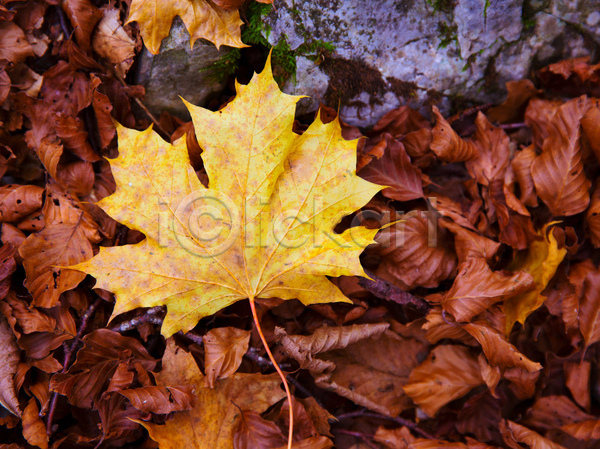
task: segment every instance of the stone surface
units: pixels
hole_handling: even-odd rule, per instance
[[[209,97],[223,89],[224,84],[212,79],[210,71],[202,70],[210,66],[230,51],[227,47],[222,46],[219,52],[213,44],[205,44],[197,40],[192,51],[190,47],[189,35],[182,21],[177,17],[174,21],[169,36],[162,43],[160,53],[156,55],[152,55],[144,48],[139,60],[139,69],[136,75],[136,83],[144,86],[146,90],[144,104],[152,112],[158,116],[162,111],[166,111],[181,118],[189,119],[189,113],[179,96],[196,105],[204,105]]]
[[[336,49],[327,62],[319,65],[305,58],[299,59],[296,80],[290,79],[283,89],[290,93],[313,96],[314,100],[301,102],[301,113],[313,111],[321,100],[336,108],[340,104],[340,114],[348,123],[363,126],[373,125],[383,114],[405,103],[425,111],[432,102],[447,111],[453,100],[464,99],[478,102],[497,101],[503,99],[505,82],[526,77],[533,68],[565,58],[595,54],[600,46],[600,0],[490,0],[486,8],[486,0],[377,0],[314,0],[310,2],[279,0],[276,7],[265,20],[270,27],[269,42],[274,45],[284,37],[292,49],[315,40],[332,43]],[[372,82],[374,75],[366,71],[365,66],[379,73],[382,82],[375,86]],[[355,69],[347,61],[360,62]],[[334,70],[339,62],[345,70]]]

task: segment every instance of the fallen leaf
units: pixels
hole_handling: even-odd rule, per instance
[[[569,101],[560,107],[549,124],[549,136],[543,141],[542,154],[536,157],[531,166],[531,171],[538,195],[550,209],[554,216],[567,216],[574,215],[583,211],[587,208],[590,200],[589,191],[592,183],[587,179],[584,171],[580,139],[581,141],[580,121],[589,108],[589,101],[585,96]]]
[[[238,426],[233,437],[233,445],[234,449],[271,449],[285,444],[286,440],[280,428],[274,422],[265,420],[257,413],[249,411],[242,411]]]
[[[177,387],[173,386],[166,387],[158,386],[146,386],[139,388],[123,390],[118,392],[127,398],[135,408],[143,412],[149,413],[166,414],[174,412],[192,409],[196,404],[196,399],[192,392],[193,386],[181,386]]]
[[[554,429],[574,423],[593,419],[593,416],[584,412],[571,400],[567,396],[561,395],[551,395],[538,398],[528,412],[523,424],[545,431]]]
[[[566,362],[564,367],[565,375],[565,383],[571,394],[579,406],[586,410],[590,411],[591,402],[590,381],[592,364],[588,361],[581,361],[581,363],[577,362]]]
[[[549,136],[549,125],[551,121],[556,114],[563,102],[559,100],[546,100],[537,98],[533,98],[528,104],[525,115],[525,122],[531,129],[533,136],[533,140],[535,147],[541,150],[545,139]]]
[[[526,254],[517,256],[507,269],[514,271],[523,271],[531,274],[536,285],[535,289],[506,300],[504,304],[504,311],[506,315],[506,334],[508,335],[516,322],[524,323],[529,315],[543,304],[545,297],[541,293],[546,287],[567,252],[564,248],[558,248],[557,242],[552,232],[548,231],[549,224],[543,227],[539,233],[541,238],[531,243]]]
[[[591,243],[596,248],[600,247],[600,183],[594,190],[591,197],[590,205],[586,213],[586,218],[587,228]]]
[[[381,444],[386,448],[391,449],[408,449],[408,444],[416,440],[407,427],[402,427],[394,429],[388,429],[382,426],[377,429],[373,439],[377,442]]]
[[[338,121],[325,125],[318,119],[301,137],[291,131],[297,98],[280,93],[267,63],[266,69],[246,86],[238,85],[239,96],[220,111],[212,112],[189,104],[211,189],[203,187],[192,168],[183,138],[171,147],[149,129],[141,132],[119,128],[120,154],[111,164],[118,191],[98,204],[113,217],[130,227],[147,234],[143,242],[125,247],[101,248],[97,256],[72,268],[94,275],[97,280],[96,287],[111,291],[116,295],[115,315],[135,308],[167,304],[168,310],[161,330],[165,336],[194,327],[200,319],[242,299],[269,298],[298,299],[305,304],[342,301],[350,302],[325,276],[365,275],[357,257],[378,231],[354,226],[340,235],[332,232],[343,216],[367,203],[382,188],[355,176],[356,156],[355,143],[343,140]],[[223,163],[231,168],[226,174],[222,169]]]
[[[480,343],[487,359],[491,365],[499,366],[503,368],[518,367],[522,368],[530,372],[535,372],[542,369],[542,365],[530,360],[505,339],[504,335],[484,322],[475,322],[462,325],[463,328]]]
[[[274,403],[286,396],[279,386],[281,381],[277,374],[268,375],[252,374],[235,374],[228,378],[217,381],[214,389],[204,387],[205,381],[194,360],[190,354],[178,349],[170,338],[163,359],[163,370],[155,377],[163,385],[192,385],[196,388],[197,404],[192,410],[177,413],[163,425],[140,421],[136,421],[144,426],[152,439],[158,443],[161,449],[180,449],[184,447],[192,449],[230,449],[233,445],[234,434],[242,418],[240,410],[261,413]]]
[[[431,149],[442,161],[449,162],[453,162],[468,161],[477,158],[479,154],[479,148],[474,142],[461,139],[441,114],[439,110],[436,106],[432,106],[432,110],[433,114],[436,118],[436,124],[432,131],[432,136]]]
[[[146,46],[151,53],[158,54],[162,40],[169,35],[171,24],[175,16],[180,16],[184,23],[190,35],[190,45],[193,47],[195,41],[200,38],[213,42],[218,49],[223,45],[240,48],[247,47],[241,40],[241,32],[240,27],[243,23],[240,18],[239,13],[236,9],[227,10],[210,1],[204,0],[195,1],[189,0],[171,0],[167,1],[151,0],[133,0],[129,9],[129,16],[126,23],[137,21]]]
[[[523,272],[518,272],[510,276],[501,272],[493,272],[486,263],[484,259],[470,259],[462,264],[452,286],[442,300],[442,306],[445,311],[453,315],[458,322],[467,322],[496,303],[521,294],[530,290],[534,287],[534,282],[530,274]]]
[[[447,237],[447,231],[435,227],[435,219],[430,219],[429,214],[416,212],[408,214],[407,218],[381,231],[375,240],[380,244],[372,250],[383,258],[375,274],[380,277],[404,290],[410,290],[417,286],[432,288],[437,287],[441,281],[452,277],[455,272],[457,263],[455,254]]]
[[[372,160],[370,163],[360,170],[359,175],[366,180],[377,184],[389,186],[391,187],[382,190],[382,194],[389,198],[400,201],[407,201],[423,197],[422,174],[420,170],[412,165],[409,157],[406,152],[402,143],[394,139],[387,133],[382,136],[386,145],[383,157]]]
[[[596,440],[600,439],[600,420],[593,419],[569,424],[563,426],[559,429],[579,440],[582,440],[588,442],[591,440]]]
[[[46,432],[45,426],[39,414],[39,409],[35,398],[31,397],[29,400],[28,404],[24,410],[22,420],[23,436],[28,443],[33,446],[36,446],[42,449],[48,449],[48,436]]]
[[[531,172],[531,165],[536,156],[535,150],[533,144],[519,151],[516,151],[511,163],[517,181],[520,189],[520,200],[525,206],[536,207],[539,205],[538,204],[534,181]]]
[[[500,430],[505,443],[513,449],[523,449],[518,443],[528,444],[531,449],[565,449],[564,447],[551,441],[535,432],[527,428],[512,421],[506,420],[500,421]]]
[[[0,404],[16,416],[21,417],[22,413],[19,404],[14,382],[14,378],[20,358],[20,350],[17,345],[15,336],[9,326],[4,316],[0,314],[0,354],[2,354],[2,359],[0,365]]]
[[[0,186],[0,222],[9,222],[18,221],[42,207],[42,196],[45,189],[31,185],[7,185],[5,186]]]
[[[251,331],[246,331],[232,327],[211,329],[203,338],[205,354],[205,369],[207,386],[213,388],[217,380],[229,377],[236,372],[242,361],[243,354],[247,353]]]
[[[407,395],[430,417],[434,417],[442,407],[454,400],[464,396],[474,388],[484,383],[480,373],[479,365],[476,358],[471,355],[467,347],[452,345],[443,345],[433,349],[427,359],[412,371],[408,383],[403,388]]]
[[[466,162],[466,166],[470,174],[479,184],[488,186],[495,179],[503,178],[505,172],[509,164],[510,154],[510,140],[503,129],[492,126],[483,113],[479,112],[475,121],[476,127],[476,132],[474,138],[479,151],[477,157]]]
[[[500,248],[501,244],[469,229],[463,227],[446,218],[438,221],[439,225],[447,229],[454,234],[455,249],[458,259],[460,265],[469,260],[481,258],[490,263],[491,263]]]
[[[10,242],[5,242],[0,249],[0,299],[4,299],[10,290],[11,282],[11,275],[16,271],[16,263],[14,258],[16,251],[15,247]]]
[[[23,61],[28,57],[34,56],[33,49],[26,39],[25,32],[15,24],[9,21],[2,21],[0,24],[0,59],[4,59],[15,64]]]
[[[98,21],[102,20],[102,11],[96,7],[88,0],[62,0],[60,6],[66,14],[70,21],[73,27],[73,32],[77,40],[78,45],[82,50],[87,51],[91,50],[91,46],[90,41],[92,32]]]
[[[584,283],[583,294],[580,300],[579,309],[579,316],[580,330],[585,342],[585,348],[600,340],[600,323],[599,319],[600,313],[600,272],[591,272],[586,277]]]
[[[542,91],[535,88],[534,84],[528,79],[514,81],[509,81],[506,83],[507,93],[507,98],[499,106],[490,108],[486,112],[488,119],[493,122],[507,123],[519,120],[524,112],[524,108],[530,99],[542,93]]]
[[[124,78],[134,61],[135,53],[135,41],[126,33],[119,20],[120,10],[116,8],[107,7],[103,9],[103,16],[97,26],[92,39],[92,45],[96,53],[105,58],[114,65],[117,73],[120,77]]]

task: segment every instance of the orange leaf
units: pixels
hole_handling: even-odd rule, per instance
[[[532,163],[531,170],[537,192],[539,196],[555,216],[574,215],[583,211],[587,208],[590,200],[589,191],[591,183],[587,178],[584,171],[581,148],[581,142],[580,121],[590,107],[590,103],[585,96],[572,100],[562,105],[549,124],[549,135],[544,141],[541,154]]]
[[[433,114],[436,118],[437,122],[432,131],[432,135],[431,150],[442,160],[446,162],[455,162],[471,160],[477,158],[479,152],[479,148],[474,142],[461,139],[441,114],[439,110],[436,106],[432,106],[432,110]]]
[[[527,428],[512,421],[507,420],[500,422],[500,430],[505,443],[515,449],[523,449],[518,443],[528,444],[531,449],[565,449],[564,447],[551,441],[535,432]]]
[[[14,378],[20,358],[20,350],[16,343],[16,339],[5,318],[0,313],[0,354],[2,354],[2,362],[0,365],[0,404],[16,416],[21,417],[22,413],[20,408],[14,381]]]
[[[459,272],[452,286],[442,300],[442,306],[445,311],[451,313],[458,322],[467,322],[497,302],[516,296],[532,289],[534,283],[530,274],[521,272],[509,276],[501,272],[493,272],[483,258],[469,259],[469,260],[461,265]]]
[[[273,422],[261,418],[259,414],[249,411],[242,411],[238,426],[233,437],[233,449],[271,449],[285,444],[285,438],[280,428]]]
[[[205,369],[207,386],[213,388],[216,380],[226,378],[236,372],[242,361],[243,354],[247,353],[251,331],[246,331],[232,327],[211,329],[203,338],[203,342],[205,351]]]
[[[412,371],[408,384],[403,387],[407,395],[430,417],[434,417],[441,408],[450,402],[465,395],[474,388],[484,383],[480,371],[477,359],[471,355],[468,348],[461,346],[446,345],[436,347],[424,362]]]

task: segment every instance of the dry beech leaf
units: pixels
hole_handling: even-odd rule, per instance
[[[231,449],[236,428],[242,418],[240,410],[261,413],[286,395],[279,386],[281,381],[277,375],[243,374],[235,374],[229,378],[217,381],[214,389],[204,387],[205,380],[191,355],[176,347],[173,339],[169,338],[163,359],[163,370],[155,376],[161,385],[193,385],[198,400],[196,405],[192,410],[176,413],[173,418],[163,425],[135,420],[147,429],[151,438],[158,443],[161,449]]]
[[[166,336],[193,328],[200,318],[211,315],[236,301],[259,298],[298,299],[306,305],[327,302],[351,302],[325,276],[365,275],[358,257],[378,231],[356,226],[338,235],[332,231],[343,217],[363,206],[382,188],[356,176],[356,142],[343,140],[339,121],[324,125],[319,118],[300,136],[292,132],[295,103],[300,99],[281,93],[274,79],[268,62],[263,72],[254,76],[248,85],[237,85],[238,96],[224,108],[214,112],[188,104],[199,143],[204,150],[202,156],[211,188],[202,185],[190,164],[185,140],[181,139],[172,147],[150,129],[140,132],[119,127],[119,157],[110,163],[117,185],[117,192],[97,203],[113,218],[146,235],[146,239],[138,244],[121,247],[101,247],[97,256],[72,268],[91,274],[97,279],[96,287],[113,292],[116,297],[114,315],[140,307],[152,307],[165,304],[168,309],[161,331]]]
[[[536,156],[535,150],[533,144],[519,151],[516,151],[511,163],[514,173],[520,189],[520,200],[525,206],[536,207],[538,206],[538,202],[533,178],[531,172],[531,165]]]
[[[537,98],[533,98],[528,104],[525,115],[525,122],[531,129],[533,135],[533,139],[535,147],[541,150],[543,145],[544,140],[549,136],[549,124],[557,112],[563,102],[559,100],[545,100]]]
[[[566,362],[564,366],[565,378],[565,383],[571,394],[579,406],[589,411],[591,404],[590,379],[592,363],[588,361],[582,361],[580,362]]]
[[[483,259],[489,263],[494,259],[501,245],[502,244],[461,226],[448,219],[443,218],[437,222],[443,227],[447,229],[454,234],[455,248],[459,263],[461,264],[471,259]]]
[[[479,151],[478,145],[471,141],[463,140],[452,128],[442,115],[436,106],[432,106],[432,110],[433,114],[436,118],[436,124],[432,131],[432,135],[431,150],[436,154],[438,158],[445,162],[458,162],[471,160],[477,158]]]
[[[16,321],[22,331],[23,334],[30,334],[36,332],[51,332],[56,329],[57,325],[56,320],[52,317],[38,309],[30,306],[27,302],[18,298],[14,292],[10,292],[4,301],[10,310],[10,314]]]
[[[506,83],[507,93],[507,98],[499,106],[490,108],[486,112],[488,119],[493,122],[507,123],[519,120],[523,113],[526,105],[531,98],[542,93],[542,91],[535,88],[534,84],[530,80],[509,81]]]
[[[386,142],[385,153],[381,158],[374,159],[366,166],[360,170],[359,175],[368,181],[382,185],[391,186],[381,191],[383,195],[389,198],[400,201],[407,201],[423,197],[422,174],[420,170],[412,165],[410,157],[407,154],[402,143],[392,138],[390,134],[384,133],[381,138]]]
[[[58,113],[55,117],[55,127],[56,133],[66,147],[82,159],[89,162],[97,162],[102,158],[95,152],[90,143],[84,122],[78,117],[74,117],[66,114]]]
[[[566,433],[579,440],[588,442],[591,440],[600,440],[600,420],[594,419],[593,419],[567,424],[560,427],[560,430]]]
[[[224,9],[211,1],[203,0],[133,0],[129,9],[129,16],[126,23],[137,21],[145,44],[149,51],[154,54],[158,54],[162,40],[169,35],[171,23],[176,16],[180,16],[184,23],[190,35],[190,43],[192,47],[195,41],[200,38],[210,41],[219,49],[221,45],[240,48],[247,47],[241,40],[241,32],[240,27],[243,23],[237,10],[230,10]]]
[[[427,359],[411,372],[408,384],[403,387],[407,395],[430,417],[434,417],[442,407],[454,400],[464,396],[475,387],[484,384],[477,359],[471,355],[469,349],[463,346],[449,345],[443,345],[433,349]]]
[[[585,279],[584,283],[583,294],[580,300],[579,309],[579,327],[584,339],[586,348],[596,342],[600,341],[600,272],[595,271],[588,274]]]
[[[96,53],[105,58],[115,66],[118,75],[124,78],[132,64],[135,56],[135,41],[129,36],[121,25],[119,18],[120,10],[115,8],[106,7],[103,11],[103,17],[98,24],[92,40],[92,44]]]
[[[43,188],[31,185],[7,185],[5,186],[0,186],[0,222],[9,222],[18,221],[42,207],[42,196],[44,192]]]
[[[585,174],[581,148],[581,140],[580,121],[589,108],[589,101],[584,96],[570,101],[560,107],[558,111],[548,125],[549,135],[544,141],[542,149],[542,154],[536,157],[531,166],[531,170],[537,193],[555,216],[567,216],[574,215],[583,211],[587,208],[590,200],[589,192],[591,185]]]
[[[504,311],[506,315],[506,334],[508,335],[516,322],[524,323],[527,317],[544,303],[545,297],[541,293],[546,287],[554,275],[559,265],[562,261],[567,251],[563,248],[559,248],[553,233],[548,231],[551,223],[542,228],[539,233],[540,239],[534,241],[530,244],[526,254],[519,254],[507,269],[514,271],[522,271],[531,274],[536,285],[535,289],[508,299],[504,302]]]
[[[42,449],[48,449],[48,437],[44,423],[40,416],[38,406],[35,398],[32,397],[23,412],[22,422],[23,432],[23,436],[28,443],[33,446],[36,446]]]
[[[263,419],[258,413],[249,411],[242,411],[238,426],[233,437],[233,449],[271,449],[285,444],[286,440],[280,428],[274,422]]]
[[[595,248],[600,247],[600,183],[595,188],[592,194],[591,198],[590,205],[586,213],[586,220],[588,233],[591,242]]]
[[[451,442],[443,440],[432,440],[419,438],[416,439],[408,445],[408,449],[446,449],[444,448],[453,449],[469,449],[467,445],[463,443],[457,442]]]
[[[16,338],[11,329],[4,316],[0,314],[0,352],[1,356],[0,369],[0,404],[16,416],[21,417],[22,413],[20,407],[14,382],[14,378],[20,358],[20,350],[16,342]]]
[[[33,49],[26,39],[25,32],[15,24],[9,21],[0,22],[0,59],[4,59],[15,64],[23,61],[28,57],[34,56]]]
[[[586,113],[581,120],[581,124],[582,130],[586,137],[590,147],[598,160],[600,160],[600,103],[599,99],[592,99],[592,106]]]
[[[203,338],[203,342],[205,351],[205,364],[206,380],[207,386],[213,388],[216,381],[230,376],[237,371],[242,361],[243,354],[247,353],[251,332],[231,327],[211,329]]]
[[[382,426],[377,429],[373,439],[377,442],[381,444],[388,449],[408,449],[408,444],[416,440],[407,427],[402,427],[394,429],[388,429]]]
[[[501,379],[502,375],[501,371],[499,367],[490,365],[486,358],[484,354],[479,354],[478,360],[481,371],[482,376],[492,395],[496,396],[495,390],[497,386]]]
[[[474,138],[479,150],[478,156],[466,163],[466,167],[471,175],[479,184],[488,186],[495,179],[503,178],[505,172],[509,164],[510,156],[510,140],[504,130],[491,125],[483,113],[479,112],[475,122],[476,126],[476,130]]]
[[[192,392],[194,386],[189,385],[185,386],[171,386],[167,387],[157,386],[147,386],[139,388],[118,391],[120,394],[128,398],[132,405],[139,410],[147,413],[166,414],[174,412],[192,409],[196,404],[196,399]]]
[[[16,251],[15,247],[10,242],[5,242],[0,249],[0,299],[5,298],[9,292],[11,284],[11,277],[16,269],[15,255]]]
[[[492,271],[483,258],[470,259],[459,267],[459,272],[452,286],[442,300],[442,306],[445,311],[453,315],[457,322],[467,322],[496,303],[521,294],[530,290],[534,287],[534,282],[530,274],[523,272],[518,272],[510,276],[502,272]]]
[[[542,369],[542,365],[530,360],[505,339],[504,335],[492,327],[485,321],[477,322],[462,325],[462,328],[465,330],[479,342],[490,365],[499,366],[502,368],[519,367],[531,372],[535,372]]]
[[[504,420],[500,422],[500,430],[505,443],[510,447],[514,449],[522,449],[519,443],[527,444],[532,449],[565,449],[564,447],[545,438],[528,428],[509,420]]]
[[[558,428],[573,423],[590,420],[594,418],[592,415],[585,413],[572,401],[566,396],[556,396],[545,396],[538,399],[535,402],[528,410],[526,418],[523,423],[534,428],[546,431]]]
[[[53,375],[50,385],[52,390],[68,397],[69,402],[78,407],[89,408],[98,403],[100,397],[120,363],[124,361],[138,364],[142,367],[149,370],[155,368],[156,362],[136,339],[122,336],[116,332],[105,329],[98,329],[87,335],[82,339],[86,346],[78,352],[76,360],[67,373]]]
[[[330,439],[323,436],[315,436],[297,442],[293,442],[292,449],[330,449],[334,447]],[[284,445],[276,448],[277,449],[287,449],[288,445]]]
[[[385,280],[405,290],[420,286],[431,288],[437,287],[441,281],[450,278],[455,272],[457,263],[455,252],[447,240],[447,231],[440,229],[434,230],[436,224],[428,218],[429,214],[415,212],[407,214],[406,218],[392,226],[381,231],[375,240],[380,244],[372,250],[382,256],[382,261],[375,274]]]
[[[82,50],[87,51],[91,50],[90,40],[92,32],[97,23],[102,17],[102,11],[96,7],[88,0],[64,0],[59,4],[71,22],[78,45]]]
[[[426,318],[427,321],[423,324],[422,329],[427,331],[426,336],[427,340],[431,343],[436,343],[443,339],[450,339],[457,340],[469,345],[476,346],[477,342],[463,329],[443,314],[443,310],[441,306],[436,306],[431,308]]]

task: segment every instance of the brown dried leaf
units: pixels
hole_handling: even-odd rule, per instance
[[[5,302],[10,309],[10,315],[15,318],[17,323],[24,334],[30,334],[34,332],[53,332],[56,328],[57,324],[55,319],[36,308],[31,306],[26,302],[18,298],[14,293],[11,293],[6,297]]]
[[[431,149],[437,156],[441,160],[447,162],[456,162],[472,160],[478,157],[479,153],[479,148],[474,142],[464,140],[453,130],[451,126],[444,118],[437,107],[433,105],[432,110],[433,114],[436,118],[436,124],[432,131],[432,136]]]
[[[584,284],[583,295],[580,301],[579,317],[580,329],[585,341],[585,346],[587,347],[596,342],[600,341],[600,272],[596,271],[588,274],[585,279]]]
[[[589,411],[591,404],[590,384],[591,370],[591,362],[584,360],[580,362],[566,362],[564,366],[565,378],[565,383],[571,394],[579,406]]]
[[[462,341],[467,344],[476,345],[476,341],[460,326],[452,321],[452,317],[445,317],[443,314],[443,309],[439,306],[435,306],[430,311],[426,318],[427,322],[423,324],[422,329],[427,331],[426,336],[427,340],[432,343],[436,343],[443,339],[452,339]]]
[[[382,190],[382,194],[389,198],[400,201],[407,201],[423,197],[422,174],[420,170],[411,164],[411,160],[407,154],[402,143],[392,138],[390,134],[384,133],[381,137],[386,144],[384,156],[373,160],[367,165],[361,169],[358,175],[371,182],[392,187]]]
[[[40,208],[42,204],[42,196],[44,192],[43,188],[32,185],[16,185],[12,185],[0,186],[0,222],[12,222],[22,219]]]
[[[586,219],[588,234],[593,245],[596,248],[600,247],[600,183],[595,188],[591,197],[590,205],[586,213]]]
[[[1,356],[0,367],[0,404],[16,416],[21,417],[22,413],[20,407],[14,382],[14,378],[20,358],[20,350],[17,345],[15,336],[12,331],[4,316],[0,314],[0,352]]]
[[[234,449],[271,449],[285,444],[286,440],[280,428],[274,422],[263,419],[258,413],[250,411],[242,411],[240,420],[233,437],[233,445]]]
[[[531,165],[536,156],[535,150],[533,144],[521,150],[516,152],[511,162],[514,173],[520,189],[520,200],[525,206],[536,207],[538,206],[537,195],[536,196],[534,181],[531,172]]]
[[[584,412],[566,396],[553,396],[540,397],[529,409],[524,423],[535,428],[545,431],[558,428],[573,423],[589,420],[595,417]]]
[[[600,160],[600,102],[596,99],[592,99],[592,106],[581,119],[581,125],[583,133],[586,137],[590,147],[598,160]]]
[[[78,407],[89,408],[98,403],[101,395],[119,364],[124,361],[139,363],[144,368],[149,370],[154,368],[156,362],[139,342],[132,338],[123,336],[107,329],[99,329],[87,335],[82,339],[86,346],[78,352],[76,361],[66,374],[54,374],[50,386],[52,390],[68,397],[69,402]]]
[[[412,371],[408,384],[403,387],[407,395],[430,417],[434,417],[441,408],[450,402],[465,395],[474,388],[484,383],[480,371],[477,359],[471,355],[469,349],[463,346],[446,345],[436,347],[424,362]]]
[[[453,315],[458,322],[467,322],[496,303],[523,293],[534,287],[534,281],[530,274],[523,272],[518,272],[510,276],[499,271],[493,272],[483,258],[469,260],[461,265],[459,272],[452,286],[442,300],[442,306],[445,311]]]
[[[117,73],[120,77],[124,78],[132,64],[135,56],[135,42],[126,32],[122,26],[119,18],[120,10],[116,8],[106,7],[103,10],[103,16],[98,24],[92,40],[92,44],[95,51],[114,65]]]
[[[57,135],[62,141],[66,147],[82,159],[89,162],[95,162],[101,159],[99,155],[94,151],[89,141],[88,136],[84,122],[80,118],[60,113],[55,116],[55,128]]]
[[[584,171],[581,148],[580,121],[589,108],[590,103],[585,96],[569,101],[560,107],[558,111],[548,125],[549,135],[544,141],[542,149],[542,154],[536,157],[531,166],[531,170],[538,195],[550,209],[554,216],[574,215],[583,211],[587,208],[590,200],[589,191],[591,183],[587,178]]]
[[[533,141],[536,148],[541,150],[545,139],[549,136],[549,126],[550,122],[556,114],[563,102],[558,100],[546,100],[534,98],[528,104],[525,115],[525,123],[531,128],[533,136]]]
[[[161,414],[168,414],[168,413],[192,409],[196,404],[196,399],[192,391],[194,387],[190,385],[185,386],[172,386],[168,387],[156,386],[148,386],[132,389],[119,391],[120,394],[128,398],[132,405],[137,409],[143,412]]]
[[[500,421],[500,430],[505,443],[510,447],[514,449],[523,449],[518,443],[528,444],[531,449],[565,449],[564,447],[549,440],[543,437],[537,433],[527,428],[512,421],[506,420]]]
[[[465,330],[479,342],[490,364],[503,368],[518,367],[522,368],[530,372],[535,372],[542,369],[542,365],[530,360],[507,341],[502,333],[488,325],[486,321],[478,321],[478,322],[461,325]]]
[[[475,122],[476,124],[476,132],[474,137],[479,151],[478,155],[475,159],[469,160],[466,164],[467,169],[473,178],[481,185],[489,185],[493,180],[503,178],[505,172],[508,166],[510,157],[510,140],[503,129],[494,127],[489,122],[483,113],[479,112]]]
[[[16,269],[16,264],[14,256],[16,252],[15,247],[9,243],[4,243],[2,247],[0,247],[0,299],[5,298],[9,291],[11,282],[11,276]]]
[[[44,423],[39,415],[39,411],[36,399],[32,397],[30,400],[23,413],[22,422],[23,432],[23,436],[28,443],[33,446],[36,446],[42,449],[48,449],[48,437]]]
[[[232,327],[226,327],[212,329],[203,337],[203,341],[205,352],[205,358],[206,386],[213,388],[217,380],[229,377],[236,372],[242,361],[243,355],[247,352],[251,333],[252,332]]]
[[[14,64],[24,61],[28,57],[33,57],[34,53],[32,48],[27,39],[22,29],[12,22],[0,22],[0,60],[5,59]]]
[[[386,448],[391,449],[408,449],[408,444],[414,442],[416,439],[407,427],[402,427],[394,429],[387,429],[381,425],[377,430],[373,438],[373,440],[381,444]]]
[[[568,424],[563,426],[559,429],[579,440],[582,440],[588,442],[591,440],[600,440],[600,420],[594,419]]]
[[[439,224],[450,231],[454,234],[455,248],[459,263],[462,264],[468,260],[481,258],[490,263],[499,250],[501,243],[497,242],[463,227],[446,218],[444,218],[438,221]]]
[[[435,230],[435,222],[431,222],[423,213],[414,216],[407,215],[407,219],[381,231],[375,239],[380,245],[374,249],[383,259],[375,274],[399,287],[404,290],[410,290],[418,286],[433,288],[438,286],[441,281],[449,278],[455,273],[457,261],[454,249],[448,239],[448,232],[442,229]]]
[[[509,81],[506,83],[507,93],[507,98],[499,106],[488,109],[486,113],[489,120],[493,122],[507,123],[519,120],[522,116],[525,106],[532,97],[539,95],[542,91],[535,88],[534,84],[530,80]]]
[[[420,439],[416,439],[408,445],[408,449],[469,449],[464,443],[456,442],[452,442],[441,440],[433,440],[418,438]]]
[[[87,52],[91,50],[90,40],[92,32],[97,23],[102,17],[102,11],[96,7],[88,0],[63,0],[60,5],[71,22],[78,45],[83,50]]]

